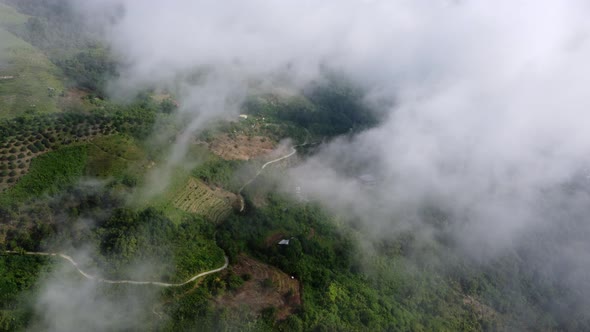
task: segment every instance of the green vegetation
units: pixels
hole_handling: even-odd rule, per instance
[[[247,180],[243,178],[236,178],[236,172],[240,167],[244,166],[245,162],[238,160],[224,160],[217,157],[213,157],[200,165],[192,171],[192,175],[200,179],[208,184],[222,187],[232,191],[237,191],[242,184]]]
[[[254,211],[246,216],[229,218],[218,233],[218,241],[233,261],[239,252],[245,251],[297,277],[305,287],[301,317],[305,330],[386,330],[407,331],[430,330],[467,331],[480,329],[482,323],[473,312],[464,307],[461,301],[461,292],[451,287],[451,283],[430,271],[423,271],[415,275],[404,270],[403,256],[383,257],[392,260],[387,265],[401,267],[388,276],[383,275],[379,278],[361,273],[361,267],[358,261],[355,236],[344,230],[337,231],[329,217],[314,205],[299,205],[276,196],[271,196],[266,207]],[[288,246],[280,246],[275,243],[267,243],[266,239],[277,233],[291,239]]]
[[[30,256],[6,254],[8,255],[0,255],[0,296],[0,330],[5,331],[12,331],[26,329],[26,323],[32,314],[27,302],[27,298],[24,294],[30,295],[40,275],[48,271],[48,258]]]
[[[244,161],[227,161],[219,158],[207,151],[197,149],[191,152],[197,157],[198,164],[195,168],[189,171],[180,167],[174,168],[171,172],[171,177],[164,191],[152,197],[146,199],[142,193],[133,197],[133,205],[142,208],[151,206],[162,210],[177,223],[188,215],[195,214],[214,222],[219,222],[225,219],[232,211],[233,207],[236,203],[237,196],[234,194],[250,175],[243,173],[239,178],[235,175],[236,170],[244,165]]]
[[[174,139],[183,125],[169,120],[179,106],[167,93],[159,101],[144,92],[127,106],[110,102],[104,93],[108,80],[117,77],[116,60],[71,11],[64,0],[5,0],[0,6],[0,142],[0,249],[20,252],[65,250],[70,254],[86,250],[92,254],[84,267],[95,268],[110,278],[135,278],[133,267],[150,267],[141,272],[141,279],[180,282],[199,272],[222,266],[225,252],[235,267],[244,257],[294,277],[302,296],[294,311],[282,316],[277,307],[228,309],[219,305],[222,295],[237,294],[252,276],[225,271],[180,288],[161,290],[151,308],[160,307],[165,320],[148,312],[144,324],[163,331],[203,330],[280,331],[450,331],[549,329],[554,330],[589,330],[586,313],[562,314],[575,306],[555,300],[571,295],[540,273],[526,268],[526,252],[511,253],[485,266],[461,257],[442,231],[427,245],[410,231],[366,244],[366,234],[339,221],[315,204],[296,202],[276,194],[276,184],[263,174],[244,191],[246,210],[239,214],[231,208],[237,192],[259,167],[260,161],[227,161],[203,150],[206,144],[194,144],[188,149],[197,166],[172,168],[172,181],[164,192],[147,200],[142,196],[148,170],[165,162],[167,144]],[[289,137],[299,144],[355,134],[378,124],[379,116],[363,105],[363,91],[330,73],[326,83],[310,87],[299,96],[287,97],[273,95],[253,96],[242,107],[249,118],[220,123],[200,134],[199,141],[210,143],[220,132],[232,139],[239,135],[260,136],[276,142]],[[52,269],[53,259],[18,254],[0,255],[0,330],[22,330],[30,328],[40,277]],[[121,297],[127,285],[101,287],[97,296]],[[153,131],[155,123],[163,140],[143,142]],[[272,277],[260,281],[261,288],[274,290]],[[278,245],[278,239],[290,239],[289,245]],[[100,181],[80,181],[84,177]]]
[[[0,117],[7,117],[19,115],[29,112],[48,113],[57,112],[57,95],[62,92],[64,88],[60,78],[59,70],[42,53],[26,42],[0,27],[0,38],[3,42],[0,46],[0,64],[4,64],[0,69]]]
[[[26,112],[50,113],[59,111],[57,104],[59,95],[64,89],[61,72],[47,57],[43,52],[14,33],[23,28],[31,18],[18,12],[12,7],[0,3],[0,39],[2,43],[0,47],[0,117],[7,117],[24,114]]]
[[[176,225],[162,213],[154,209],[149,208],[139,212],[126,209],[119,209],[108,219],[92,232],[98,235],[98,245],[101,255],[97,260],[102,269],[114,277],[125,277],[126,269],[130,264],[144,261],[159,262],[158,268],[152,271],[152,275],[144,275],[145,279],[181,282],[200,272],[218,267],[223,264],[223,253],[212,239],[214,230],[213,226],[202,219],[196,218],[185,219],[180,225]]]
[[[106,84],[108,80],[113,78],[116,74],[115,62],[109,56],[106,50],[100,48],[96,48],[90,50],[78,53],[71,58],[66,60],[57,62],[59,66],[70,79],[72,84],[81,89],[94,92],[99,96],[103,98],[105,97]],[[168,112],[168,108],[162,111]]]
[[[358,132],[378,124],[378,118],[376,114],[362,103],[363,94],[359,89],[355,88],[344,79],[333,77],[329,83],[312,87],[305,95],[301,96],[282,98],[274,96],[266,96],[251,98],[244,106],[246,112],[259,117],[264,117],[267,123],[273,123],[265,125],[265,129],[280,135],[290,137],[302,142],[305,138],[307,133],[311,133],[314,137],[329,137]],[[301,127],[308,130],[303,132]]]
[[[180,282],[199,272],[219,267],[224,263],[223,252],[214,242],[215,225],[197,216],[186,216],[179,224],[175,224],[162,212],[152,208],[137,210],[125,208],[114,186],[98,187],[94,184],[70,185],[52,200],[41,200],[33,201],[26,210],[4,208],[2,216],[17,223],[15,228],[0,228],[5,239],[5,247],[11,250],[21,250],[38,251],[41,246],[50,251],[64,240],[71,241],[73,250],[81,248],[91,249],[97,253],[93,258],[93,265],[98,267],[112,278],[128,278],[128,267],[134,264],[158,262],[157,268],[144,275],[145,279]],[[90,219],[96,222],[90,227],[84,226],[85,220]]]
[[[115,197],[111,186],[100,188],[87,184],[68,188],[53,200],[35,201],[28,210],[7,212],[18,220],[18,228],[5,233],[6,247],[12,250],[39,250],[42,242],[45,250],[56,250],[51,246],[59,246],[62,239],[72,242],[72,255],[80,248],[93,250],[96,254],[92,256],[93,260],[82,268],[98,267],[110,278],[130,278],[130,267],[145,264],[156,268],[143,271],[140,279],[182,282],[198,273],[221,266],[224,262],[223,252],[214,242],[215,225],[200,218],[190,216],[177,225],[156,209],[132,210],[123,207],[123,202]],[[11,330],[15,327],[26,327],[31,320],[33,308],[28,300],[27,290],[32,289],[31,297],[35,295],[33,285],[39,278],[39,270],[46,270],[51,267],[50,261],[34,256],[13,255],[0,257],[0,287],[2,291],[0,321],[6,329]],[[110,297],[117,293],[115,285],[98,288],[101,296]],[[97,221],[90,227],[83,226],[88,218]],[[113,214],[105,215],[106,210],[111,210]],[[6,225],[3,219],[1,225]]]
[[[143,138],[149,133],[155,120],[156,114],[154,105],[138,103],[124,107],[113,105],[97,110],[93,114],[77,113],[71,113],[52,115],[24,116],[18,117],[8,120],[0,121],[0,169],[1,189],[7,188],[17,182],[21,176],[25,175],[32,160],[41,154],[72,144],[97,140],[90,147],[92,157],[88,166],[88,174],[101,176],[112,175],[122,175],[123,170],[129,162],[143,158],[143,153],[131,139],[120,136],[110,139],[105,137],[116,133],[127,134],[137,138]]]
[[[235,195],[223,191],[219,189],[213,190],[203,183],[191,177],[188,180],[185,187],[181,190],[172,198],[174,206],[184,211],[197,214],[203,216],[209,220],[216,222],[223,221],[232,211],[232,207],[235,203],[236,199]]]
[[[57,151],[49,153],[39,157],[32,162],[29,173],[25,176],[13,187],[8,190],[0,196],[0,204],[5,205],[17,202],[22,202],[30,198],[39,196],[42,194],[53,194],[71,184],[84,174],[87,155],[87,150],[85,146],[75,146],[61,149]]]
[[[0,4],[0,39],[4,42],[0,47],[0,63],[6,62],[8,66],[0,67],[0,76],[15,78],[0,80],[0,116],[12,116],[22,114],[26,109],[30,112],[58,112],[58,103],[66,99],[66,87],[90,92],[101,97],[105,96],[106,81],[116,75],[115,64],[108,52],[98,43],[95,35],[89,31],[85,23],[74,13],[66,1],[54,0],[46,0],[41,4],[35,0],[4,0],[13,7]]]
[[[142,167],[141,164],[145,158],[145,154],[134,139],[123,135],[118,134],[110,136],[102,136],[92,140],[87,144],[88,148],[88,160],[85,173],[90,176],[101,177],[106,177],[111,176],[120,177],[125,176],[129,179],[135,175],[129,173],[136,173],[137,169]],[[135,170],[128,170],[131,166],[135,167]],[[137,178],[133,181],[137,183]]]
[[[11,27],[12,26],[18,26],[24,24],[29,17],[20,13],[13,7],[0,3],[0,25]]]
[[[75,14],[72,8],[67,1],[59,0],[2,0],[22,14],[18,14],[21,18],[20,23],[25,23],[17,26],[11,26],[11,32],[45,52],[52,61],[66,58],[82,50],[93,47],[97,44],[95,36],[88,28],[83,20]],[[21,19],[26,17],[26,23]],[[14,14],[14,9],[10,11]]]

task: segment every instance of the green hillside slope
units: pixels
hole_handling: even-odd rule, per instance
[[[24,24],[28,17],[20,14],[10,7],[0,4],[0,117],[11,117],[27,112],[39,112],[46,113],[58,111],[57,104],[57,97],[63,90],[63,84],[60,78],[61,74],[58,68],[54,66],[44,54],[36,48],[8,31],[7,28],[15,25]]]

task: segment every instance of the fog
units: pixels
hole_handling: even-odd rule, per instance
[[[293,169],[282,187],[288,192],[296,183],[308,194],[336,212],[344,212],[363,225],[367,233],[377,237],[391,236],[403,229],[416,229],[430,235],[432,229],[420,218],[424,205],[437,205],[449,220],[448,229],[461,252],[482,262],[508,251],[541,249],[534,258],[547,263],[547,274],[567,274],[562,283],[589,296],[590,246],[579,234],[590,234],[590,224],[585,220],[589,204],[585,174],[590,148],[590,99],[586,90],[590,85],[589,4],[583,1],[381,1],[377,0],[275,1],[250,0],[200,1],[94,0],[74,3],[78,10],[104,29],[104,36],[121,63],[121,77],[110,85],[114,94],[125,97],[147,87],[176,89],[180,103],[179,119],[189,119],[185,132],[179,136],[169,159],[171,164],[183,163],[189,138],[213,120],[237,114],[241,101],[250,93],[282,88],[296,90],[321,77],[322,67],[339,72],[367,90],[367,105],[384,100],[395,106],[388,109],[386,119],[377,127],[351,138],[335,140],[321,149],[320,153]],[[99,14],[107,6],[121,10],[116,19],[102,20]],[[366,186],[357,176],[369,173],[378,180],[376,186]],[[552,242],[535,243],[535,235]],[[577,190],[565,190],[574,182]]]
[[[590,147],[586,110],[590,106],[585,89],[590,80],[590,67],[583,65],[589,52],[587,16],[589,9],[585,2],[522,2],[502,1],[486,4],[470,1],[327,1],[320,3],[309,1],[225,1],[128,1],[91,1],[80,4],[82,11],[95,12],[99,6],[118,4],[123,12],[106,30],[106,38],[123,64],[121,78],[112,84],[112,90],[125,94],[150,86],[161,87],[179,86],[182,119],[191,119],[186,132],[180,136],[170,159],[181,162],[189,136],[205,126],[209,120],[238,112],[240,103],[249,91],[281,86],[296,88],[318,79],[322,66],[336,70],[369,89],[368,100],[384,99],[396,102],[384,124],[352,140],[335,142],[307,164],[293,171],[298,180],[316,179],[315,172],[326,175],[321,185],[310,183],[306,188],[327,201],[353,203],[358,199],[353,186],[349,197],[337,189],[343,182],[338,173],[327,176],[333,169],[332,161],[344,155],[352,161],[371,158],[369,173],[376,173],[380,181],[379,197],[404,204],[430,198],[443,199],[454,212],[475,222],[473,232],[502,245],[542,220],[534,202],[541,191],[564,182],[583,167]]]
[[[31,325],[28,329],[34,331],[74,331],[82,329],[86,331],[110,331],[131,330],[147,328],[146,324],[153,316],[152,310],[158,304],[157,300],[158,288],[142,286],[121,286],[105,284],[86,279],[79,274],[69,262],[61,261],[56,266],[53,271],[42,277],[42,283],[35,300],[34,313]],[[75,258],[77,262],[89,261],[94,254],[88,251],[77,251]]]

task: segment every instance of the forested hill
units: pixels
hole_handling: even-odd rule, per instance
[[[367,91],[345,75],[327,70],[321,73],[322,79],[289,94],[258,91],[245,97],[235,115],[220,117],[190,136],[182,89],[150,87],[124,101],[109,98],[108,85],[119,76],[120,64],[106,43],[73,11],[66,0],[0,0],[0,331],[53,330],[116,331],[136,330],[149,331],[590,331],[590,315],[576,300],[574,292],[530,262],[541,262],[545,252],[535,252],[523,246],[482,263],[463,254],[452,236],[454,226],[441,206],[421,206],[420,219],[431,231],[426,235],[409,226],[387,237],[374,237],[354,215],[343,215],[327,208],[298,183],[284,185],[290,170],[318,156],[330,142],[351,140],[384,123],[384,112],[367,103]],[[528,236],[531,242],[575,237],[565,221],[560,234]],[[215,272],[179,287],[161,287],[157,283],[179,283],[207,271]],[[148,285],[108,284],[98,279],[152,282]],[[174,149],[185,139],[186,158],[179,162]],[[25,253],[61,253],[77,261],[76,266],[58,256],[35,255]],[[354,175],[358,170],[344,163],[337,170]],[[363,182],[365,191],[374,191],[377,179]],[[391,217],[392,226],[408,222]],[[573,196],[584,188],[568,188]],[[220,271],[227,257],[230,265]]]

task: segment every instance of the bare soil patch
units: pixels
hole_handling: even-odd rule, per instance
[[[84,106],[83,98],[87,96],[88,92],[78,89],[72,88],[65,91],[63,96],[60,97],[59,102],[60,106],[65,109],[72,108],[83,108]]]
[[[215,154],[226,160],[249,160],[272,152],[275,147],[275,142],[266,137],[259,136],[236,135],[232,138],[227,134],[223,134],[216,137],[209,145],[210,150]]]
[[[300,307],[301,303],[300,285],[299,281],[276,268],[246,256],[243,255],[238,258],[238,263],[230,267],[231,271],[239,276],[250,275],[250,280],[244,282],[242,286],[236,290],[222,295],[215,299],[215,303],[221,307],[236,309],[247,307],[247,308],[258,315],[264,308],[273,307],[277,308],[277,319],[280,320],[284,319],[293,313]]]

